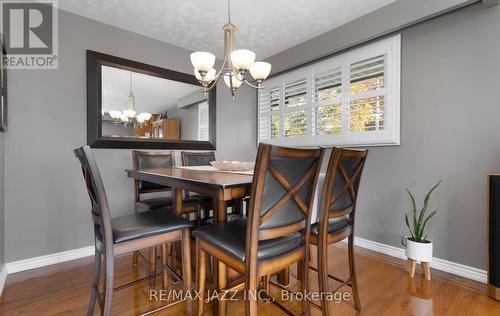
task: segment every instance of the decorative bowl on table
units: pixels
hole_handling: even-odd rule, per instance
[[[217,169],[221,170],[222,171],[248,171],[253,170],[254,166],[253,162],[231,161],[211,161],[210,164]]]

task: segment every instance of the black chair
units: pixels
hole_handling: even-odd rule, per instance
[[[295,263],[300,263],[299,275],[301,281],[301,292],[308,291],[307,261],[309,250],[310,213],[317,180],[324,153],[324,149],[294,149],[261,144],[258,150],[257,159],[253,179],[248,217],[229,222],[203,226],[193,231],[192,235],[196,238],[197,256],[197,283],[200,296],[198,300],[198,316],[203,314],[207,254],[218,260],[214,280],[218,280],[217,290],[221,296],[227,289],[226,265],[245,277],[244,284],[231,284],[231,290],[244,288],[247,294],[245,302],[246,306],[246,315],[257,315],[257,300],[256,296],[257,286],[260,279],[282,270]],[[224,315],[226,306],[224,300],[217,300],[219,313]],[[303,308],[306,315],[310,315],[310,305],[308,300],[303,300]],[[285,309],[280,303],[270,300],[281,308]]]
[[[345,285],[352,287],[353,299],[356,310],[360,311],[361,307],[357,283],[354,252],[354,221],[356,204],[360,180],[368,152],[364,149],[351,149],[333,148],[326,173],[319,211],[319,221],[311,226],[311,233],[310,244],[317,246],[318,267],[309,267],[313,270],[318,272],[318,281],[320,293],[336,292]],[[349,278],[343,280],[328,273],[328,247],[346,238],[348,239]],[[326,300],[321,300],[322,315],[333,315],[333,302]],[[341,283],[332,291],[328,288],[328,283],[329,278]]]
[[[172,188],[165,186],[135,179],[134,181],[135,187],[136,212],[142,212],[163,209],[164,211],[173,212],[173,207]],[[175,164],[174,152],[161,152],[139,151],[135,150],[132,152],[133,164],[133,169],[138,170],[160,168],[172,168]],[[201,211],[203,202],[200,198],[189,197],[183,197],[181,214],[185,215],[196,214],[196,227],[200,226],[201,222]],[[150,268],[154,270],[156,266],[156,247],[149,249],[149,257],[148,261]],[[140,252],[136,251],[133,255],[133,265],[137,265],[139,257],[144,258]],[[159,193],[168,193],[168,195],[164,195],[160,197],[145,198],[144,195]],[[169,249],[167,253],[171,254],[170,245],[168,245]],[[177,246],[174,243],[174,248]],[[176,260],[173,264],[176,265]]]
[[[162,246],[163,285],[165,289],[168,284],[168,271],[165,267],[167,255],[165,245],[177,241],[181,241],[183,253],[183,283],[185,291],[191,291],[190,237],[191,222],[179,216],[166,212],[151,211],[113,218],[110,217],[108,201],[96,162],[90,147],[86,146],[74,150],[75,155],[80,161],[91,204],[91,213],[94,226],[95,254],[95,269],[91,295],[87,315],[93,315],[96,301],[98,301],[101,308],[101,315],[107,316],[111,314],[112,298],[113,291],[119,290],[144,281],[155,278],[157,274],[153,273],[144,278],[114,288],[113,282],[114,278],[114,257],[148,247]],[[181,300],[169,303],[144,314],[149,314],[170,307],[184,301]],[[103,295],[100,294],[99,285],[101,277],[101,262],[104,263],[104,283]],[[185,300],[186,314],[190,315],[192,311],[192,301]]]
[[[135,193],[136,209],[138,212],[147,211],[159,208],[171,208],[173,199],[172,196],[172,188],[165,186],[135,179],[134,181],[135,187]],[[132,152],[133,160],[133,168],[137,170],[159,168],[172,168],[175,164],[175,160],[173,152],[157,152],[139,151],[135,150]],[[195,213],[199,214],[199,208],[200,200],[193,198],[184,198],[182,214]],[[163,193],[163,192],[171,194],[159,197],[147,198],[142,196],[153,193]]]
[[[215,161],[215,154],[213,151],[207,152],[191,152],[181,151],[181,155],[182,161],[183,166],[205,166],[205,165],[209,166],[211,161]]]

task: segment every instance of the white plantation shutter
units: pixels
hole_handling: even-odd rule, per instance
[[[266,88],[259,90],[259,139],[263,140],[278,139],[280,132],[280,112],[279,114],[280,107],[280,90],[279,86],[274,88],[268,89]]]
[[[307,106],[308,102],[307,97],[307,83],[306,79],[301,79],[301,80],[285,84],[283,92],[284,96],[283,103],[283,137],[289,138],[292,137],[299,137],[307,135]]]
[[[313,135],[321,136],[322,135],[338,135],[342,133],[342,107],[343,97],[342,74],[341,67],[314,76],[313,85],[313,96],[312,129]]]
[[[283,145],[307,146],[314,145],[399,145],[400,71],[400,34],[346,53],[330,58],[282,75],[274,77],[266,81],[266,88],[259,90],[259,141]]]
[[[384,83],[385,73],[385,55],[375,57],[351,64],[350,69],[349,103],[350,121],[350,132],[361,132],[378,131],[384,129],[384,101],[386,92]]]
[[[203,102],[198,104],[198,140],[203,141],[209,141],[209,109],[208,104],[207,102]]]

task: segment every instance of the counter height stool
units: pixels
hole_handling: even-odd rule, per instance
[[[324,150],[320,149],[296,149],[260,144],[252,184],[248,217],[228,222],[202,226],[192,232],[196,239],[197,257],[197,284],[199,293],[197,314],[203,316],[207,254],[218,260],[216,284],[220,296],[224,291],[242,289],[246,290],[245,309],[246,315],[257,315],[257,286],[261,278],[279,271],[297,262],[301,262],[302,272],[301,292],[308,291],[307,265],[311,207]],[[244,282],[236,282],[227,286],[226,265],[244,276]],[[224,315],[226,308],[224,300],[217,300],[219,315]],[[303,300],[303,308],[306,315],[310,315],[310,306],[308,300]],[[270,300],[282,309],[287,310],[282,305],[275,301]],[[264,296],[271,298],[266,291]]]
[[[173,207],[172,188],[165,186],[136,179],[134,182],[135,192],[136,211],[140,212],[163,209],[167,208],[169,212],[173,212]],[[132,152],[133,164],[133,168],[136,170],[156,168],[172,168],[175,164],[174,152],[161,152],[141,151],[135,150]],[[196,198],[183,197],[181,214],[196,214],[196,226],[200,226],[201,216],[201,200]],[[149,259],[147,259],[151,270],[154,271],[156,267],[156,248],[149,249]],[[169,195],[165,195],[158,197],[148,198],[144,198],[144,195],[152,194],[155,193],[170,193]],[[133,255],[133,264],[136,265],[140,254],[143,259],[144,258],[140,252],[136,251]],[[171,253],[169,244],[168,252]],[[154,284],[154,280],[152,280],[151,284]]]
[[[165,186],[135,179],[134,181],[136,209],[138,212],[151,210],[159,208],[172,207],[172,194],[159,197],[149,198],[144,198],[143,195],[151,193],[172,193],[172,188]],[[134,150],[132,153],[134,170],[158,168],[171,168],[175,166],[175,160],[173,152],[158,152],[140,151]],[[186,213],[198,212],[198,206],[200,201],[196,199],[183,198],[183,208],[182,213]]]
[[[101,315],[111,315],[112,297],[113,292],[156,277],[156,273],[135,281],[113,288],[114,272],[114,257],[148,247],[154,247],[181,240],[183,256],[183,280],[184,291],[191,291],[190,238],[191,222],[179,216],[166,212],[151,211],[112,218],[110,216],[108,201],[96,162],[90,147],[86,146],[74,150],[75,155],[80,161],[91,204],[91,213],[94,226],[95,254],[95,269],[91,295],[87,315],[93,315],[97,300],[101,309]],[[166,288],[168,277],[168,270],[166,266],[166,252],[162,250],[163,284]],[[184,301],[180,300],[159,307],[142,315],[148,315],[175,305]],[[99,291],[99,285],[101,277],[101,262],[104,262],[104,282],[103,295]],[[191,300],[185,300],[186,315],[190,315],[192,311],[192,304]],[[174,272],[175,278],[180,279]]]
[[[361,308],[356,276],[354,251],[353,247],[355,208],[360,180],[368,152],[364,149],[355,150],[338,148],[334,148],[331,155],[325,177],[322,195],[318,200],[321,206],[318,213],[319,221],[311,226],[311,244],[317,246],[317,256],[318,268],[309,267],[318,273],[319,293],[336,292],[345,285],[351,286],[355,308],[359,312]],[[328,246],[336,243],[348,237],[349,278],[345,280],[340,279],[328,273]],[[322,315],[332,315],[333,310],[332,301],[321,300]],[[341,283],[333,291],[329,291],[328,284],[329,278]]]

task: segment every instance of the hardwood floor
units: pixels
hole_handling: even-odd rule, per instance
[[[408,278],[404,261],[387,257],[367,250],[356,248],[356,255],[361,302],[363,315],[500,315],[500,303],[486,296],[486,286],[478,283],[433,270],[431,281],[426,281],[419,269],[414,279]],[[9,275],[4,291],[0,299],[0,315],[85,315],[90,292],[90,284],[94,259],[89,257],[65,263]],[[164,303],[149,301],[149,283],[146,282],[115,293],[113,300],[113,315],[134,315]],[[130,281],[146,274],[146,264],[139,262],[137,269],[131,266],[131,254],[118,258],[115,272],[116,286]],[[344,245],[330,247],[330,273],[340,277],[347,277],[347,257]],[[351,302],[334,303],[334,315],[357,315]],[[270,303],[260,302],[259,307],[259,315],[281,315],[280,310]],[[228,315],[244,315],[244,303],[239,300],[228,303]],[[183,304],[156,315],[183,315]],[[295,300],[282,303],[297,314],[301,311],[300,303]],[[311,289],[317,291],[316,274],[311,270]],[[271,286],[271,291],[274,297],[279,298],[281,290]],[[292,276],[291,287],[297,289],[296,279]],[[210,308],[211,304],[207,304],[206,315],[211,315]],[[313,307],[313,315],[321,315],[320,311]],[[161,281],[157,280],[157,289],[161,288]],[[293,267],[292,274],[296,274]],[[330,286],[335,287],[333,281]],[[345,291],[350,292],[346,286]]]

